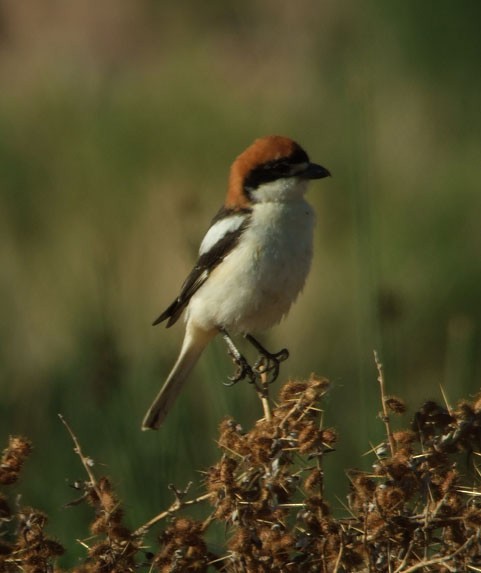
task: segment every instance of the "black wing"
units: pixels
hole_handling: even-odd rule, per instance
[[[204,283],[212,272],[232,250],[237,244],[249,221],[249,217],[246,216],[245,220],[237,229],[228,232],[208,251],[200,256],[195,266],[184,282],[179,295],[173,302],[152,324],[156,325],[168,319],[167,328],[173,325],[179,318],[193,295]],[[221,218],[231,214],[222,208],[213,220],[214,223]],[[239,211],[232,211],[232,215],[239,214]]]

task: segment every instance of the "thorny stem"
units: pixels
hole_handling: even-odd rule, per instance
[[[386,399],[383,366],[379,359],[378,353],[375,349],[373,352],[376,366],[378,373],[378,380],[380,387],[382,405],[383,411],[383,415],[382,419],[385,424],[388,439],[391,452],[391,456],[394,456],[396,452],[395,442],[392,433],[388,411],[386,404]]]
[[[83,454],[80,444],[76,436],[71,428],[61,413],[57,415],[66,428],[71,437],[74,444],[74,452],[79,456],[82,463],[87,473],[92,487],[96,493],[99,499],[101,499],[100,493],[95,476],[91,468],[91,463],[88,457]]]
[[[412,550],[414,546],[414,541],[412,538],[404,556],[403,560],[399,566],[394,572],[395,573],[399,573],[402,571],[411,555]]]
[[[440,385],[440,390],[447,409],[450,416],[453,416],[453,410],[449,403],[447,396],[442,385]]]
[[[148,529],[166,517],[184,507],[196,504],[206,500],[213,496],[213,493],[208,493],[191,500],[183,501],[181,492],[172,487],[175,496],[175,500],[168,509],[160,513],[133,532],[133,536],[141,536],[145,534]],[[96,493],[99,499],[102,499],[98,487],[97,481],[94,474],[91,469],[91,464],[88,457],[83,454],[79,441],[73,431],[63,416],[58,414],[59,418],[66,428],[71,437],[74,444],[74,452],[78,454],[87,473],[92,487]],[[207,519],[205,525],[207,527],[210,519]]]
[[[255,387],[258,395],[261,401],[266,421],[269,422],[272,420],[272,414],[269,402],[269,394],[268,389],[269,385],[268,378],[268,371],[260,373],[260,388],[257,384]]]
[[[341,536],[341,540],[339,549],[338,554],[333,572],[334,573],[338,573],[341,562],[341,560],[343,553],[344,549],[344,545],[342,537]]]
[[[202,522],[201,531],[203,532],[207,530],[210,525],[215,519],[215,510]]]
[[[429,560],[424,560],[407,568],[399,573],[411,573],[420,569],[428,567],[432,565],[439,564],[450,560],[454,558],[458,554],[462,552],[468,545],[472,543],[474,537],[470,537],[466,542],[455,551],[448,555],[436,558]]]
[[[210,492],[191,500],[183,501],[179,498],[174,501],[168,509],[163,511],[147,522],[143,525],[138,528],[134,531],[133,535],[138,536],[143,536],[149,528],[150,528],[154,525],[163,519],[182,508],[199,503],[208,499],[214,495],[214,492]]]

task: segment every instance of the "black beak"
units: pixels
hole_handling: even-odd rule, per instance
[[[313,163],[309,163],[308,167],[302,174],[302,176],[308,179],[319,179],[331,176],[330,172],[325,168],[317,164]]]

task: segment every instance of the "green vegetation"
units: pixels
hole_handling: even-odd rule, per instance
[[[345,467],[362,465],[367,444],[381,441],[381,430],[371,414],[377,399],[372,350],[379,349],[393,390],[412,404],[438,395],[440,383],[451,403],[478,391],[481,372],[481,234],[479,230],[481,158],[480,3],[466,0],[455,6],[450,2],[313,2],[178,2],[169,6],[150,0],[67,3],[47,9],[32,0],[4,4],[0,17],[0,333],[0,433],[28,435],[36,445],[24,473],[23,501],[50,514],[51,534],[61,539],[83,538],[89,513],[62,509],[71,496],[65,480],[74,481],[80,474],[57,414],[62,413],[80,435],[91,456],[115,477],[115,488],[127,508],[128,526],[146,521],[169,500],[168,482],[181,487],[215,460],[215,429],[226,414],[247,426],[259,416],[259,405],[250,386],[222,387],[231,367],[220,339],[211,344],[164,428],[158,433],[140,433],[140,419],[175,358],[183,329],[151,329],[150,322],[172,299],[193,262],[200,239],[224,194],[229,163],[256,136],[279,132],[299,140],[313,158],[332,170],[332,179],[313,186],[309,196],[319,215],[315,259],[308,285],[287,320],[267,335],[268,346],[289,348],[292,357],[282,367],[279,383],[316,372],[333,380],[326,423],[337,426],[341,439],[327,476],[333,511],[346,489]]]

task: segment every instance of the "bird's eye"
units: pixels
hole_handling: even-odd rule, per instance
[[[244,189],[248,191],[255,189],[260,185],[282,178],[291,177],[293,174],[293,164],[285,159],[281,159],[266,163],[254,169],[249,173],[244,182]]]
[[[285,162],[277,162],[279,163],[275,163],[272,167],[272,171],[278,175],[279,176],[287,176],[291,174],[291,170],[292,166],[289,163]]]

